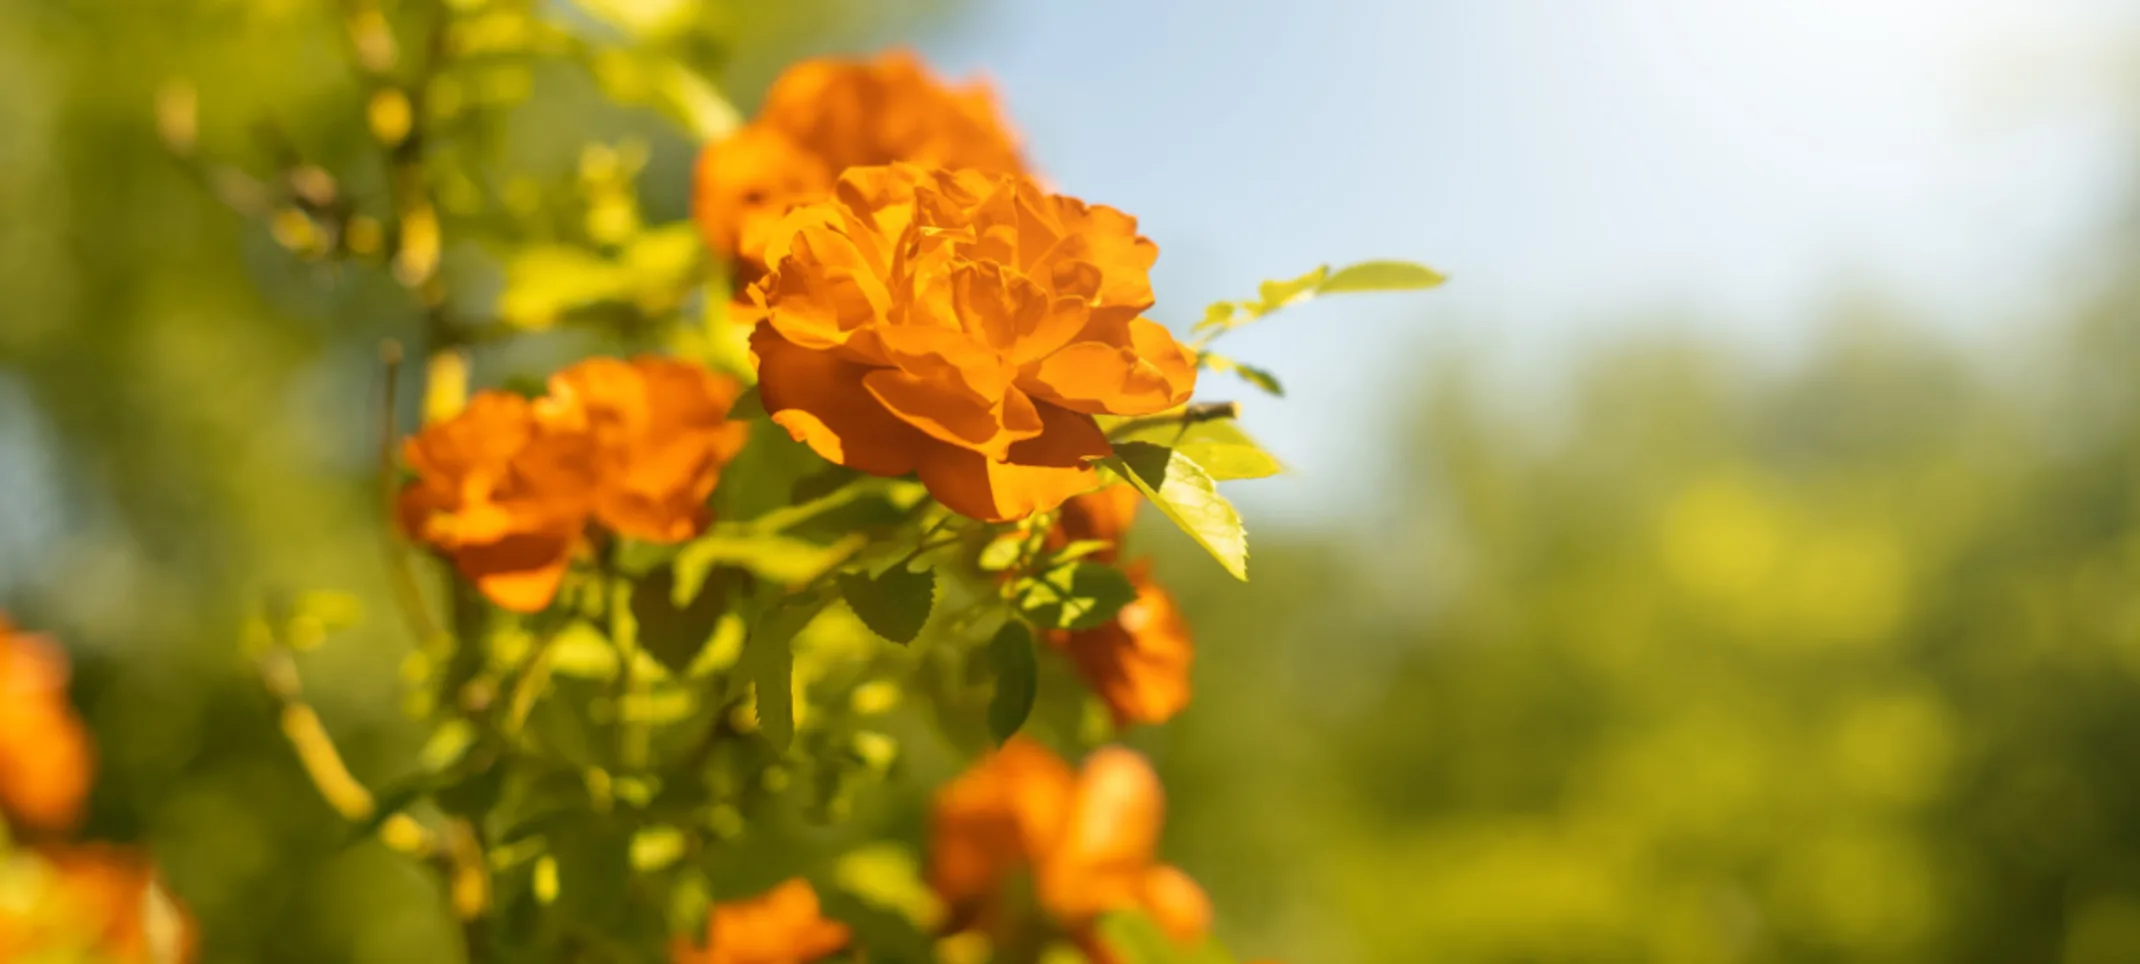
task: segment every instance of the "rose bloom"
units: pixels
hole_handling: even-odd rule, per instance
[[[15,631],[4,615],[0,615],[0,815],[4,815],[13,833],[55,833],[70,830],[78,822],[91,779],[94,753],[84,726],[67,699],[68,667],[64,654],[46,637]]]
[[[0,891],[0,962],[92,960],[112,964],[181,964],[195,959],[196,936],[191,918],[162,888],[151,865],[134,852],[103,845],[83,845],[0,855],[0,871],[11,883]]]
[[[1045,548],[1056,551],[1076,542],[1107,542],[1110,548],[1095,551],[1086,557],[1101,562],[1112,563],[1120,558],[1122,543],[1144,498],[1129,485],[1116,485],[1075,497],[1062,504],[1055,524],[1046,537]]]
[[[1023,176],[932,170],[904,164],[846,171],[833,200],[792,210],[766,250],[769,272],[750,289],[764,316],[750,339],[764,402],[773,419],[828,460],[882,477],[915,473],[939,501],[961,514],[987,521],[1018,519],[1095,487],[1096,476],[1085,462],[1111,453],[1094,415],[1148,415],[1187,401],[1196,381],[1195,357],[1162,326],[1141,316],[1154,303],[1147,275],[1158,250],[1123,212],[1045,192]]]
[[[1106,703],[1117,726],[1133,723],[1154,724],[1166,721],[1187,705],[1191,695],[1190,673],[1195,651],[1189,628],[1167,591],[1151,578],[1149,561],[1140,560],[1125,569],[1137,594],[1111,621],[1089,630],[1049,632],[1046,640],[1069,657],[1079,675]]]
[[[851,937],[849,927],[822,917],[818,898],[807,880],[795,877],[754,898],[715,904],[709,916],[707,938],[703,948],[680,941],[671,950],[673,964],[811,964],[847,947]]]
[[[1117,726],[1133,723],[1156,724],[1169,719],[1189,702],[1194,645],[1188,625],[1168,592],[1151,577],[1149,561],[1139,560],[1124,569],[1138,595],[1107,623],[1089,630],[1048,632],[1045,639],[1070,658],[1078,674],[1107,705]],[[1053,550],[1078,542],[1107,542],[1111,547],[1093,552],[1088,558],[1113,564],[1122,556],[1121,544],[1143,498],[1130,486],[1116,485],[1066,501],[1045,543]]]
[[[789,67],[772,85],[756,118],[732,136],[706,147],[697,165],[693,212],[709,247],[719,255],[757,262],[773,229],[791,206],[828,197],[840,173],[848,168],[906,161],[933,167],[968,168],[993,172],[1025,172],[1025,167],[989,88],[983,84],[947,85],[933,76],[910,52],[894,50],[867,61],[811,58]]]
[[[404,458],[419,476],[402,491],[399,506],[404,531],[448,554],[464,577],[501,608],[537,612],[550,603],[591,521],[627,537],[660,542],[684,541],[703,531],[709,520],[706,504],[724,466],[745,442],[747,426],[726,418],[740,390],[734,380],[676,360],[647,356],[628,361],[596,357],[553,375],[545,397],[531,401],[503,391],[479,392],[460,414],[428,427],[405,443]]]
[[[961,927],[1002,937],[1015,912],[1002,906],[1006,886],[1020,873],[1030,873],[1041,910],[1095,961],[1110,964],[1115,958],[1099,941],[1093,927],[1100,916],[1113,911],[1138,910],[1150,916],[1175,939],[1190,943],[1208,932],[1212,910],[1201,888],[1178,869],[1157,863],[1156,847],[1163,818],[1163,793],[1156,775],[1140,755],[1115,746],[1094,752],[1079,771],[1033,740],[1015,738],[941,790],[933,811],[930,879]]]

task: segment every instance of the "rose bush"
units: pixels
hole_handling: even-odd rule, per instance
[[[397,766],[346,762],[299,680],[311,651],[356,617],[330,593],[272,596],[243,634],[297,766],[352,831],[432,870],[465,959],[794,964],[830,960],[1131,964],[1223,963],[1210,901],[1190,875],[1160,859],[1163,789],[1152,765],[1117,742],[1124,728],[1162,723],[1189,708],[1196,646],[1151,563],[1124,550],[1142,502],[1246,578],[1246,527],[1218,484],[1273,475],[1280,466],[1234,423],[1237,405],[1194,401],[1204,369],[1276,380],[1209,350],[1227,332],[1318,293],[1427,287],[1439,278],[1419,267],[1380,262],[1264,285],[1256,300],[1216,306],[1180,337],[1152,315],[1157,246],[1128,214],[1039,183],[986,86],[941,83],[910,53],[793,64],[743,124],[691,59],[695,46],[627,17],[606,34],[527,6],[448,5],[430,20],[359,5],[343,25],[367,99],[366,130],[389,174],[380,197],[307,161],[263,187],[272,235],[300,259],[334,261],[400,286],[420,323],[423,422],[403,437],[398,344],[387,348],[380,489],[394,537],[387,572],[411,642],[400,669],[423,750]],[[701,138],[688,219],[642,209],[637,177],[661,168],[644,144],[584,145],[569,191],[546,194],[487,134],[510,127],[512,102],[458,102],[507,55],[579,65],[611,96],[658,107]],[[0,647],[11,702],[0,709],[0,808],[20,827],[63,833],[82,795],[88,764],[50,657]],[[172,146],[213,185],[237,178],[188,133]],[[934,798],[925,830],[900,821]],[[74,867],[72,850],[36,858]]]

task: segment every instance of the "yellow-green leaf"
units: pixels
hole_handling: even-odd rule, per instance
[[[1417,290],[1435,287],[1445,282],[1445,276],[1426,266],[1408,262],[1389,260],[1360,262],[1334,272],[1318,286],[1318,294],[1330,294],[1351,292]]]
[[[1235,578],[1246,581],[1247,547],[1245,529],[1237,510],[1218,492],[1212,474],[1181,452],[1151,443],[1130,441],[1115,443],[1113,456],[1102,463],[1145,495],[1158,509],[1207,551]]]

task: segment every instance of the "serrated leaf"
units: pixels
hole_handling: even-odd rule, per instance
[[[673,674],[683,675],[714,635],[717,624],[733,598],[748,587],[749,575],[738,568],[716,567],[699,579],[697,586],[680,579],[677,565],[661,565],[634,582],[629,606],[637,628],[637,644]]]
[[[926,623],[934,604],[936,578],[933,569],[911,570],[904,564],[898,564],[874,578],[862,573],[840,573],[837,580],[842,595],[856,615],[874,632],[892,642],[904,645],[912,642]]]
[[[1131,429],[1117,437],[1116,441],[1143,441],[1174,449],[1193,460],[1218,482],[1269,477],[1286,471],[1283,463],[1264,449],[1231,419],[1212,419],[1188,424],[1158,422]]]
[[[1103,463],[1141,492],[1174,523],[1211,554],[1234,577],[1246,581],[1247,547],[1245,529],[1237,510],[1216,490],[1216,484],[1210,473],[1180,451],[1145,442],[1129,441],[1114,444],[1115,454]]]
[[[1042,629],[1080,630],[1091,629],[1103,624],[1136,598],[1136,589],[1119,569],[1095,562],[1073,561],[1056,567],[1023,582],[1018,598],[1019,613],[1031,624]]]
[[[995,685],[988,709],[988,723],[991,736],[999,746],[1019,731],[1031,713],[1038,691],[1038,670],[1033,637],[1023,624],[1011,621],[998,631],[987,646],[986,656],[994,671]]]
[[[1334,272],[1318,286],[1318,294],[1329,294],[1355,292],[1417,290],[1435,287],[1445,282],[1445,276],[1431,268],[1414,263],[1390,260],[1360,262]]]
[[[784,752],[794,738],[793,669],[794,659],[793,640],[831,600],[830,594],[813,592],[783,598],[768,606],[755,623],[746,641],[741,662],[755,689],[760,730],[777,750]]]

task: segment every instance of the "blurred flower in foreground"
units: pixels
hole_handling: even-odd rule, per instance
[[[4,615],[0,615],[0,813],[15,832],[59,833],[71,830],[78,821],[91,778],[94,756],[84,726],[69,703],[67,694],[68,666],[63,653],[45,637],[16,631]]]
[[[674,964],[810,964],[847,947],[851,934],[845,925],[823,918],[816,893],[806,880],[794,877],[757,897],[714,905],[709,916],[707,938],[703,948],[680,943],[671,953]]]
[[[495,603],[525,613],[542,609],[552,600],[591,519],[624,536],[662,542],[678,542],[697,535],[709,521],[706,504],[723,467],[741,447],[748,427],[726,417],[740,390],[734,380],[676,360],[648,356],[628,361],[593,358],[552,376],[548,395],[533,402],[503,391],[481,392],[459,414],[407,440],[403,456],[419,476],[401,492],[400,513],[405,531],[450,555],[458,569]]]
[[[1210,928],[1211,908],[1201,888],[1178,869],[1157,863],[1156,848],[1163,817],[1163,792],[1155,773],[1140,755],[1114,746],[1094,752],[1079,771],[1034,741],[1016,738],[938,792],[933,818],[930,881],[952,909],[955,928],[982,932],[999,941],[1015,940],[1021,910],[1006,899],[1016,881],[1029,874],[1037,904],[1052,924],[1096,961],[1114,960],[1093,931],[1100,916],[1130,909],[1147,914],[1174,939],[1187,943],[1199,939]]]
[[[990,89],[983,83],[949,86],[936,79],[912,53],[892,50],[866,62],[810,59],[789,67],[771,88],[757,117],[734,135],[708,147],[698,161],[694,214],[710,248],[722,256],[758,260],[774,227],[793,205],[826,199],[844,169],[901,162],[1014,174],[1026,170]]]
[[[152,964],[188,960],[193,941],[190,922],[158,885],[151,864],[133,852],[100,844],[61,844],[46,841],[78,823],[93,772],[93,749],[86,730],[67,699],[68,664],[60,649],[44,637],[20,632],[0,613],[0,814],[6,818],[0,829],[0,964],[34,961],[74,961]]]
[[[162,887],[149,863],[130,851],[95,844],[0,853],[0,961],[78,961],[90,964],[172,964],[193,960],[196,940],[191,920]]]
[[[1157,724],[1170,718],[1189,703],[1194,645],[1190,630],[1169,593],[1151,577],[1149,561],[1139,560],[1124,568],[1138,596],[1104,625],[1084,631],[1055,631],[1045,634],[1048,642],[1066,654],[1088,686],[1105,701],[1116,724]],[[1107,542],[1111,547],[1094,551],[1089,558],[1111,563],[1119,559],[1121,542],[1143,497],[1127,485],[1118,485],[1066,501],[1048,543],[1055,550],[1077,542]]]
[[[1093,415],[1152,415],[1187,401],[1196,381],[1195,359],[1164,327],[1140,316],[1154,301],[1147,274],[1158,253],[1128,214],[1044,191],[1024,177],[895,166],[851,169],[841,178],[835,200],[794,209],[766,250],[770,272],[751,288],[751,297],[767,312],[751,339],[765,405],[775,421],[827,459],[874,475],[897,476],[915,472],[938,500],[961,514],[988,521],[1022,518],[1095,487],[1095,473],[1084,463],[1112,452]]]

